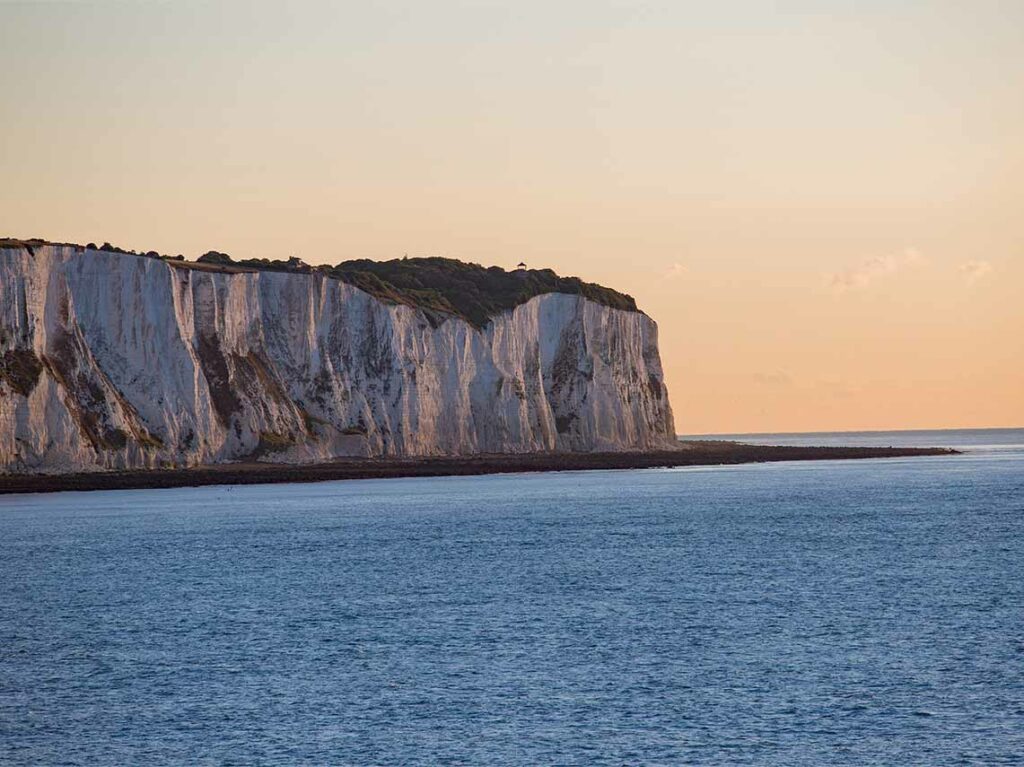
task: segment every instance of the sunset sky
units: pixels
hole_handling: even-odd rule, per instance
[[[435,254],[511,268],[520,260],[627,291],[659,323],[662,355],[679,433],[1024,425],[1024,2],[990,0],[759,2],[420,2],[405,3],[0,3],[2,112],[0,235],[119,245],[193,257],[213,248],[240,257],[301,257],[312,263]]]

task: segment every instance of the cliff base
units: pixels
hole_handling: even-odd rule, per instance
[[[475,475],[506,473],[654,468],[784,461],[855,459],[953,455],[959,452],[948,448],[846,447],[807,447],[751,445],[733,442],[694,441],[680,443],[680,449],[639,453],[565,453],[499,454],[452,458],[390,459],[348,459],[309,465],[250,463],[221,464],[191,469],[94,472],[77,474],[0,476],[0,494],[113,489],[141,489],[217,485],[330,481],[356,479]]]

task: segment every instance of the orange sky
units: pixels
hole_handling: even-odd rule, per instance
[[[520,260],[625,290],[660,323],[663,358],[680,433],[1024,425],[1024,4],[1017,2],[662,2],[438,2],[426,3],[301,3],[26,4],[0,3],[2,115],[0,235],[84,242],[109,240],[124,247],[196,256],[205,250],[332,263],[345,258],[441,255],[510,267]]]

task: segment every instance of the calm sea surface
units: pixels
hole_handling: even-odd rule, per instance
[[[966,456],[657,470],[368,481],[0,497],[0,764],[242,764],[437,765],[646,764],[867,765],[1024,764],[1024,430],[765,437],[763,441],[808,444],[932,444],[964,447]]]

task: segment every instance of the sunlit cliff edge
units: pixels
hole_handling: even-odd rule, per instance
[[[551,287],[574,292],[540,292],[516,304],[469,316],[441,300],[421,305],[400,289],[392,299],[383,288],[370,294],[330,268],[253,268],[206,264],[71,245],[0,240],[0,472],[55,472],[191,466],[241,460],[310,463],[342,456],[426,456],[547,451],[638,451],[672,447],[676,434],[661,367],[655,323],[618,293],[583,283],[550,282]],[[535,293],[550,283],[491,269],[494,278],[533,280]]]

